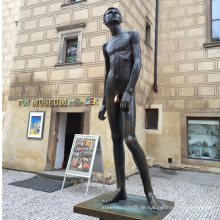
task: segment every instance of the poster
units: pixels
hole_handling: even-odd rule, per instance
[[[27,138],[36,139],[42,139],[43,137],[43,132],[44,120],[45,112],[30,111],[29,116],[28,126],[27,131]]]
[[[82,135],[76,134],[74,138],[74,139],[70,155],[68,162],[66,173],[69,174],[73,174],[77,176],[88,177],[91,175],[93,165],[95,157],[97,147],[98,143],[98,136],[86,135]]]

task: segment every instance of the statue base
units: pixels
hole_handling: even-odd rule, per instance
[[[127,195],[127,200],[119,200],[118,202],[106,205],[102,204],[101,200],[111,198],[114,192],[108,192],[92,199],[76,205],[74,207],[74,212],[85,215],[96,217],[102,220],[111,220],[115,219],[120,220],[160,220],[164,218],[171,212],[174,206],[174,202],[165,200],[159,200],[162,205],[163,205],[163,209],[159,211],[155,211],[148,207],[148,203],[146,197],[139,196],[135,195]]]

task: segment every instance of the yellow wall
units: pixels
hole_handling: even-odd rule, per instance
[[[28,106],[25,107],[19,106],[17,101],[9,101],[8,104],[6,113],[7,119],[5,123],[5,128],[3,136],[3,146],[2,155],[3,166],[5,167],[24,170],[37,172],[45,170],[47,155],[48,143],[50,124],[50,108],[40,108]],[[45,111],[44,131],[42,140],[27,139],[26,137],[29,115],[29,111]]]
[[[172,158],[173,160],[173,166],[178,166],[180,165],[181,153],[181,141],[180,134],[181,136],[180,125],[180,113],[178,112],[163,112],[162,129],[162,134],[146,134],[147,150],[148,154],[153,156],[155,160],[155,165],[157,164],[162,166],[165,167],[170,167],[168,163],[168,158]]]
[[[12,53],[7,57],[7,53],[3,55],[5,63],[8,58],[10,66],[3,66],[7,71],[3,73],[3,98],[6,102],[8,95],[7,90],[10,81],[9,99],[4,128],[5,132],[3,136],[3,166],[34,171],[41,171],[45,169],[47,154],[51,111],[49,107],[45,108],[18,107],[17,99],[58,98],[68,98],[92,96],[102,98],[104,88],[104,62],[101,45],[111,37],[110,31],[103,23],[103,15],[106,9],[111,6],[118,7],[121,12],[123,21],[122,28],[126,30],[137,29],[140,37],[142,61],[142,69],[136,86],[135,95],[137,106],[137,137],[143,149],[149,156],[153,156],[155,160],[154,164],[164,167],[184,168],[188,167],[193,169],[193,166],[181,164],[181,124],[180,120],[182,112],[197,113],[201,112],[214,114],[220,110],[219,98],[220,94],[220,65],[218,48],[204,48],[202,44],[206,42],[206,9],[205,0],[189,0],[185,1],[169,0],[160,1],[159,23],[158,78],[159,92],[155,93],[152,89],[154,77],[154,38],[155,0],[144,1],[140,0],[135,1],[127,0],[89,0],[77,3],[70,6],[61,7],[63,1],[44,0],[36,1],[21,1],[17,32],[17,42],[15,46],[13,69],[12,74],[8,71],[12,64]],[[83,32],[81,60],[82,64],[63,66],[56,67],[59,40],[57,27],[75,24],[80,22],[86,23]],[[101,123],[97,118],[101,102],[101,98],[98,106],[92,106],[90,117],[90,134],[101,135],[105,172],[105,176],[111,179],[114,174],[114,164],[113,160],[111,136],[107,120]],[[29,110],[46,110],[46,115],[43,140],[30,140],[26,138],[26,133]],[[154,104],[162,104],[162,134],[149,134],[145,129],[145,107]],[[14,38],[14,33],[10,32],[9,24],[13,19],[7,19],[9,7],[5,2],[3,8],[4,25],[3,30],[4,49],[3,53],[10,49],[6,41],[9,35]],[[126,175],[130,175],[137,170],[130,153],[125,145],[126,153]],[[152,22],[152,43],[150,48],[145,42],[145,32],[146,18]],[[196,169],[216,172],[217,168],[195,167]],[[168,157],[173,158],[173,164],[169,165],[167,161]],[[7,108],[4,101],[3,110]],[[11,14],[16,17],[16,11]]]
[[[5,167],[37,172],[45,170],[48,150],[51,114],[51,107],[33,107],[32,104],[29,106],[19,106],[17,101],[8,101],[6,128],[3,137],[3,166]],[[113,148],[108,120],[100,121],[97,116],[102,104],[102,99],[99,99],[99,105],[91,106],[91,111],[89,124],[90,124],[89,135],[99,135],[101,138],[101,144],[103,156],[103,160],[105,176],[110,182],[114,182],[115,176],[115,172],[113,156]],[[26,138],[29,114],[29,111],[45,111],[45,118],[43,136],[43,140],[35,140]],[[146,153],[146,144],[144,124],[143,118],[145,113],[143,108],[137,105],[137,119],[136,134],[140,144]],[[128,176],[138,171],[134,162],[131,154],[126,145],[124,143],[125,150],[126,166],[126,175]]]
[[[11,78],[11,73],[13,65],[13,61],[15,50],[16,38],[17,32],[17,28],[18,26],[16,22],[18,22],[20,4],[20,0],[13,0],[7,1],[9,0],[3,0],[2,3],[2,113],[3,131],[4,129],[5,115],[8,98]]]
[[[117,8],[121,11],[123,22],[122,29],[127,30],[137,29],[139,33],[142,59],[142,69],[136,87],[136,91],[135,95],[137,104],[137,136],[140,143],[146,152],[146,144],[144,136],[144,111],[143,106],[149,93],[153,83],[153,56],[154,52],[153,48],[154,30],[155,2],[150,0],[147,5],[141,1],[115,0],[108,1],[104,0],[89,0],[70,5],[71,6],[61,7],[63,0],[58,1],[48,0],[46,1],[24,1],[21,2],[19,19],[17,31],[17,41],[15,45],[15,50],[13,68],[10,87],[4,138],[3,143],[3,166],[34,171],[41,171],[45,169],[47,156],[49,130],[50,128],[50,107],[45,108],[23,107],[18,106],[17,99],[24,99],[31,100],[41,98],[68,98],[92,96],[102,98],[104,89],[104,60],[102,50],[102,44],[111,37],[110,31],[103,23],[103,15],[107,8],[112,6]],[[59,42],[57,27],[72,25],[80,22],[87,23],[83,29],[81,59],[81,64],[54,66],[57,62],[57,57]],[[97,116],[100,106],[92,106],[90,117],[90,134],[101,135],[104,161],[105,175],[110,178],[114,175],[114,167],[111,136],[109,128],[108,121],[102,122],[98,120]],[[46,115],[43,140],[31,140],[26,138],[26,131],[29,111],[38,109],[46,111]],[[137,170],[132,157],[126,146],[126,175],[130,175]],[[146,15],[152,23],[152,49],[145,42],[145,33]],[[11,132],[13,132],[13,138],[11,138]],[[99,102],[101,105],[101,98]]]

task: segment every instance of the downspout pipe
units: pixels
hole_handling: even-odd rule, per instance
[[[154,62],[154,90],[157,94],[158,91],[157,78],[157,72],[158,56],[158,22],[159,18],[158,20],[159,16],[159,0],[156,0],[156,9],[155,24],[155,47]]]

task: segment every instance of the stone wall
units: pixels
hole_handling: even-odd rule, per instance
[[[40,171],[44,171],[45,169],[47,158],[47,149],[49,138],[49,134],[51,118],[51,109],[46,107],[42,107],[38,108],[34,107],[18,107],[18,101],[9,101],[7,105],[7,120],[5,121],[5,125],[4,134],[2,140],[3,149],[2,150],[2,161],[3,167],[22,170],[38,172]],[[42,140],[35,140],[26,138],[27,132],[27,128],[29,116],[29,111],[45,111],[44,129],[43,138]]]
[[[155,160],[155,164],[164,167],[185,168],[209,171],[214,172],[220,172],[219,168],[212,168],[216,165],[203,166],[187,165],[181,162],[181,147],[187,147],[187,143],[181,144],[181,138],[185,132],[181,123],[181,117],[182,113],[188,114],[192,116],[195,113],[199,114],[205,113],[210,117],[219,117],[220,107],[220,51],[219,47],[205,48],[203,44],[207,42],[206,36],[207,30],[207,9],[205,0],[165,0],[160,1],[159,22],[159,46],[158,77],[159,93],[150,92],[146,107],[150,107],[153,104],[161,104],[163,109],[163,116],[161,120],[163,125],[162,134],[153,135],[148,133],[146,138],[148,153],[154,156]],[[168,158],[172,158],[174,163],[168,164]]]
[[[141,46],[142,66],[141,72],[136,86],[136,103],[142,106],[145,106],[147,98],[152,88],[154,81],[154,57],[155,25],[155,14],[156,2],[152,0],[135,0],[137,1],[129,0],[120,0],[120,9],[122,13],[124,20],[124,24],[122,25],[123,29],[128,30],[136,29],[139,33],[140,41]],[[151,42],[150,47],[146,42],[146,21],[148,20],[152,23],[151,30]]]
[[[107,27],[103,23],[103,15],[107,8],[111,6],[117,7],[121,10],[123,21],[122,28],[126,30],[137,29],[141,40],[142,60],[142,70],[136,88],[136,100],[138,104],[143,105],[151,89],[153,82],[153,50],[144,43],[145,37],[146,16],[147,14],[153,25],[155,13],[155,5],[152,0],[145,4],[143,0],[133,1],[117,1],[95,0],[89,0],[62,7],[63,1],[59,0],[54,1],[50,0],[27,0],[22,3],[20,10],[20,16],[18,26],[18,32],[14,65],[13,78],[11,82],[10,96],[10,100],[14,100],[19,98],[54,97],[72,96],[103,95],[104,81],[104,58],[102,52],[102,44],[110,38],[110,33]],[[78,23],[83,22],[87,24],[83,29],[83,34],[81,60],[82,64],[54,67],[57,63],[58,41],[59,43],[57,27]],[[154,28],[152,24],[152,43],[154,40]]]
[[[206,7],[205,0],[189,0],[185,1],[169,0],[160,1],[159,26],[159,51],[158,74],[158,80],[159,90],[158,94],[151,93],[150,97],[151,103],[159,103],[163,105],[163,110],[170,111],[219,111],[220,105],[219,97],[220,95],[220,73],[220,51],[219,47],[209,48],[204,48],[203,44],[206,43],[206,30],[207,26],[206,21]]]
[[[3,0],[2,5],[2,113],[3,127],[4,129],[5,114],[7,105],[8,97],[8,91],[10,86],[11,68],[12,70],[13,59],[15,51],[15,47],[17,30],[17,24],[16,22],[18,21],[19,13],[20,1],[16,0]]]
[[[51,123],[45,127],[43,141],[26,140],[26,133],[25,129],[27,125],[28,113],[31,110],[37,110],[33,107],[31,102],[30,107],[26,106],[18,106],[17,100],[23,99],[30,100],[38,98],[70,98],[91,96],[100,97],[99,106],[92,106],[88,123],[90,124],[89,134],[100,135],[102,142],[105,176],[111,179],[114,177],[114,166],[112,152],[112,142],[107,120],[103,123],[97,119],[97,114],[99,110],[103,94],[104,86],[104,59],[102,51],[102,44],[111,37],[110,31],[103,23],[103,15],[107,8],[112,6],[118,8],[121,12],[123,21],[122,28],[126,30],[138,29],[141,44],[142,66],[141,72],[137,84],[135,93],[137,106],[137,136],[140,143],[146,153],[145,131],[144,124],[145,111],[143,107],[153,84],[154,46],[154,37],[155,1],[131,0],[90,0],[79,2],[64,7],[62,0],[23,0],[20,9],[20,16],[18,22],[17,42],[16,44],[13,69],[9,97],[10,108],[7,112],[8,121],[3,142],[3,166],[20,169],[35,171],[39,171],[44,170],[49,158],[51,164],[53,163],[54,151],[47,150],[51,148],[49,135],[52,133],[52,138],[56,131],[51,131],[52,118],[51,115],[54,110],[49,107],[38,107],[37,111],[46,111],[47,123]],[[56,28],[79,23],[86,23],[83,29],[82,42],[81,64],[63,65],[57,66],[57,59],[59,39],[59,34]],[[132,156],[126,146],[126,175],[130,175],[137,171]],[[145,42],[146,34],[146,15],[148,20],[152,23],[151,38],[152,45],[148,46]],[[15,145],[12,140],[8,141],[11,137],[11,135],[15,135],[15,139],[19,137],[19,142]],[[22,121],[22,126],[18,136],[17,130],[11,128],[18,127]],[[26,145],[31,152],[30,157],[23,149]],[[44,159],[37,159],[39,155],[43,155]],[[37,146],[34,145],[33,152],[31,145],[37,142]],[[19,118],[14,118],[17,111]],[[101,128],[108,126],[105,131]]]

